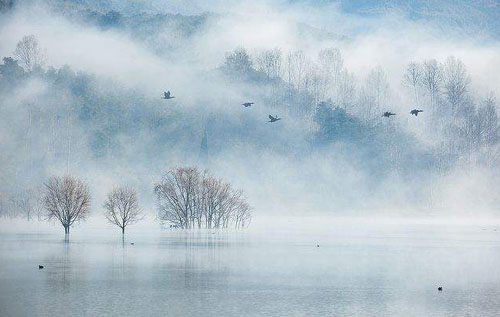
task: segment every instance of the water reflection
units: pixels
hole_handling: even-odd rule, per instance
[[[500,305],[500,235],[476,228],[455,228],[445,232],[428,227],[381,229],[342,232],[343,228],[321,232],[227,232],[168,230],[158,234],[128,237],[112,236],[107,232],[89,237],[74,235],[66,242],[57,235],[24,235],[0,234],[1,316],[22,315],[30,316],[89,315],[202,315],[206,316],[263,315],[357,315],[429,316],[456,315],[497,315]],[[437,292],[437,284],[445,286],[442,293]],[[38,264],[46,265],[42,271],[37,269]]]

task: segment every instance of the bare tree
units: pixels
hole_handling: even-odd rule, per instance
[[[281,77],[283,72],[282,63],[283,58],[282,57],[282,51],[278,48],[273,49],[265,50],[258,54],[256,59],[256,63],[257,69],[266,75],[268,79],[273,79]]]
[[[428,94],[430,99],[430,107],[434,116],[436,112],[435,103],[440,91],[440,88],[442,80],[442,75],[438,64],[436,60],[432,59],[433,60],[428,60],[424,61],[422,69],[421,85],[424,87]]]
[[[107,199],[103,205],[105,218],[111,223],[121,228],[123,234],[125,234],[125,229],[128,225],[133,224],[143,219],[141,210],[138,204],[137,194],[134,189],[127,187],[119,187],[114,189],[107,195]]]
[[[6,206],[6,202],[3,194],[0,191],[0,217],[5,217],[6,215],[7,210]]]
[[[381,106],[385,106],[389,92],[389,86],[385,72],[381,67],[376,67],[369,73],[364,86],[360,91],[359,102],[363,109],[357,110],[362,112],[361,116],[365,118],[365,120],[378,120],[380,116]]]
[[[33,196],[32,203],[33,211],[33,215],[36,216],[38,221],[40,221],[45,217],[44,212],[44,194],[43,187],[39,186],[32,190]]]
[[[47,211],[48,220],[54,219],[58,219],[65,229],[65,234],[68,235],[72,224],[76,221],[78,221],[86,219],[90,211],[90,203],[91,199],[88,187],[83,181],[71,176],[58,177],[54,176],[49,179],[45,186],[44,206]]]
[[[497,166],[500,162],[500,124],[498,116],[495,95],[490,94],[483,103],[483,104],[478,110],[478,124],[480,127],[479,136],[482,147],[481,152],[481,156],[483,163],[491,168]]]
[[[408,66],[404,75],[403,80],[403,84],[411,88],[414,95],[415,101],[416,108],[417,107],[419,107],[418,96],[418,86],[420,85],[422,78],[422,67],[418,64],[414,62],[411,62]]]
[[[302,51],[298,50],[299,51],[289,52],[287,59],[287,79],[290,90],[294,87],[297,91],[301,91],[304,87],[304,83],[309,62],[305,55]]]
[[[322,77],[325,82],[325,86],[332,92],[336,93],[338,89],[341,73],[343,69],[344,65],[344,61],[341,53],[338,48],[322,49],[318,55],[318,60],[319,66],[322,71],[321,73]],[[330,95],[327,97],[336,97],[331,95]]]
[[[478,115],[482,126],[481,137],[482,143],[486,145],[493,145],[500,142],[500,124],[498,115],[497,110],[497,104],[496,97],[491,93],[484,101],[482,106],[478,110]]]
[[[326,91],[326,83],[324,79],[321,75],[321,70],[316,63],[311,63],[306,72],[305,77],[304,84],[304,88],[309,92],[313,99],[313,104],[317,104],[324,99]]]
[[[214,223],[217,212],[219,210],[221,201],[219,198],[221,193],[222,181],[211,176],[206,173],[205,174],[200,184],[200,191],[201,195],[199,195],[200,199],[201,213],[204,219],[204,226],[207,228],[211,228]]]
[[[31,190],[25,190],[18,193],[10,199],[13,207],[16,208],[16,213],[21,215],[26,218],[27,222],[31,220],[33,216],[35,207],[35,200],[36,198],[34,194]]]
[[[465,101],[465,97],[470,80],[468,75],[464,64],[459,60],[450,55],[442,66],[442,72],[444,84],[444,92],[451,107],[452,114],[455,114],[458,109],[463,103]]]
[[[234,224],[235,228],[242,228],[246,227],[250,224],[251,220],[251,209],[249,205],[244,199],[240,199],[237,204],[235,209],[234,216]]]
[[[341,106],[347,111],[354,105],[355,101],[356,87],[356,83],[355,78],[353,74],[344,69],[339,76],[339,80],[337,89],[338,101]]]
[[[378,109],[381,107],[387,97],[389,86],[387,79],[387,76],[384,70],[380,66],[373,69],[368,75],[366,83],[367,87],[372,93],[375,98],[375,102]]]
[[[17,44],[14,52],[14,56],[18,58],[22,63],[24,67],[27,71],[32,71],[38,67],[42,67],[44,64],[46,59],[43,51],[40,47],[37,38],[33,35],[27,35],[22,38]]]

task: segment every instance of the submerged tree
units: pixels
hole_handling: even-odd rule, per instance
[[[48,220],[57,219],[63,226],[65,230],[65,234],[68,235],[72,224],[76,221],[78,221],[86,219],[90,211],[90,195],[88,187],[83,181],[71,176],[66,176],[62,177],[52,177],[45,185],[44,205],[47,212]]]
[[[226,228],[230,227],[241,228],[249,225],[251,218],[250,208],[241,191],[233,189],[231,185],[218,178],[216,178],[206,171],[202,173],[195,167],[180,167],[170,170],[156,186],[154,190],[158,203],[158,215],[160,220],[181,228]]]
[[[133,224],[143,219],[141,210],[138,204],[137,194],[134,189],[126,187],[119,187],[114,189],[108,194],[107,199],[104,204],[104,214],[109,222],[121,228],[122,234],[125,234],[125,229],[128,225]]]
[[[199,171],[195,168],[191,167],[182,167],[171,170],[165,175],[160,183],[156,185],[154,190],[158,201],[159,217],[162,221],[168,222],[175,226],[183,228],[192,228],[194,225],[195,215],[196,189],[198,186],[200,175]]]

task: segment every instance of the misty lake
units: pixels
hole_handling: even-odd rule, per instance
[[[116,229],[96,229],[92,231],[75,230],[67,244],[63,239],[62,230],[16,233],[10,230],[0,230],[0,316],[101,316],[122,315],[163,316],[327,316],[332,315],[355,316],[498,316],[500,312],[500,231],[493,225],[439,224],[428,222],[376,222],[332,219],[309,221],[285,221],[281,224],[263,225],[240,231],[193,231],[175,230],[131,231],[123,243]],[[437,292],[437,286],[443,286],[443,292]],[[46,267],[39,271],[38,264]]]

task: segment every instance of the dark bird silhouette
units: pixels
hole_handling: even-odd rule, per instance
[[[39,269],[43,269],[45,267],[43,265],[39,265],[38,267]]]
[[[274,118],[272,115],[269,115],[269,117],[270,121],[267,122],[275,122],[279,120],[281,120],[281,118],[279,118],[276,114]]]
[[[440,291],[440,292],[444,289],[441,287],[442,286],[438,287],[438,291]]]
[[[390,118],[388,117],[396,115],[395,113],[389,112],[384,112],[382,116],[385,117]]]
[[[132,243],[129,244],[134,245],[133,241]]]
[[[171,95],[170,91],[166,91],[168,92],[164,92],[164,96],[163,99],[167,99],[166,100],[175,98],[175,97]]]
[[[317,247],[319,247],[319,244],[317,244]]]
[[[253,105],[255,103],[253,102],[248,102],[241,104],[245,107],[249,107]]]
[[[418,116],[418,113],[423,112],[423,110],[420,110],[414,109],[410,111],[410,114],[413,115]]]

